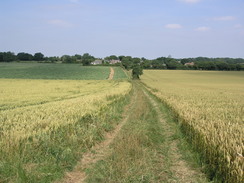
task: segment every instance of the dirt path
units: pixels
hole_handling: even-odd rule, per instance
[[[153,118],[162,124],[164,133],[164,142],[160,145],[164,150],[167,149],[166,154],[161,154],[157,157],[161,159],[159,165],[154,165],[157,166],[162,167],[159,173],[163,175],[165,182],[170,183],[205,183],[207,182],[204,174],[199,170],[201,169],[193,168],[187,162],[182,159],[182,155],[178,148],[179,140],[175,137],[176,129],[169,124],[165,119],[165,114],[162,112],[161,107],[162,104],[149,94],[147,90],[138,82],[133,82],[133,91],[130,104],[126,106],[122,121],[119,124],[112,132],[106,134],[104,141],[97,145],[92,148],[89,152],[85,153],[80,161],[77,165],[72,172],[67,172],[63,180],[57,182],[66,183],[80,183],[84,182],[87,177],[85,171],[90,168],[96,163],[100,160],[104,160],[111,155],[114,151],[114,149],[109,147],[116,142],[117,136],[120,137],[121,135],[121,127],[130,125],[128,123],[134,123],[135,120],[140,118],[145,111],[150,111],[150,109],[143,104],[150,103],[156,112],[156,118]],[[146,121],[151,119],[145,119]],[[123,148],[127,148],[125,145]]]
[[[135,93],[134,93],[130,103],[125,107],[125,111],[123,114],[123,120],[116,127],[113,131],[106,134],[105,136],[105,140],[102,142],[96,145],[88,152],[84,154],[81,160],[77,164],[77,165],[72,172],[67,172],[63,180],[57,182],[62,183],[82,183],[86,180],[86,175],[85,170],[89,167],[96,163],[98,161],[109,155],[110,151],[109,145],[113,142],[114,139],[118,134],[121,129],[128,120],[129,117],[131,112],[132,112],[136,102],[137,98],[137,94]]]
[[[114,70],[111,66],[110,69],[110,74],[108,78],[108,80],[112,80],[114,76],[115,71]]]
[[[149,95],[147,91],[144,88],[144,93],[147,97],[157,112],[158,116],[158,120],[160,121],[163,126],[165,132],[165,142],[168,147],[168,153],[169,151],[168,157],[170,161],[170,169],[173,174],[173,178],[172,180],[168,180],[168,182],[187,183],[198,183],[207,182],[206,177],[206,175],[202,173],[199,169],[193,168],[185,161],[182,158],[182,154],[179,152],[178,145],[180,143],[178,139],[173,140],[171,139],[174,139],[175,129],[170,126],[165,120],[164,114],[161,112],[160,108],[159,103],[156,99]]]

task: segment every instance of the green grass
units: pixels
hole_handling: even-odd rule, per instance
[[[25,79],[59,79],[64,80],[62,79],[73,80],[104,80],[108,78],[110,71],[110,67],[100,66],[87,66],[85,67],[79,64],[63,64],[31,63],[0,63],[0,78]],[[115,79],[119,79],[126,78],[126,77],[121,68],[115,68]]]
[[[199,170],[200,166],[193,162],[196,160],[195,155],[186,148],[187,144],[185,139],[181,139],[182,137],[179,128],[175,122],[175,120],[172,116],[172,114],[167,107],[156,98],[150,94],[149,94],[158,105],[159,110],[163,112],[163,119],[167,120],[164,124],[159,120],[158,111],[149,98],[144,95],[141,88],[139,88],[136,93],[132,94],[137,96],[134,106],[128,114],[128,121],[110,146],[111,150],[110,154],[92,166],[86,169],[87,177],[86,182],[91,183],[125,183],[129,182],[138,183],[161,182],[167,183],[174,182],[183,182],[190,179],[193,182],[204,183],[208,182],[202,173],[190,176],[184,175],[184,179],[176,173],[175,169],[184,168],[175,166],[179,160],[172,154],[173,148],[171,144],[175,143],[181,146],[178,153],[182,155],[180,158],[184,159],[191,168]]]
[[[125,73],[122,69],[121,67],[113,67],[113,68],[115,72],[113,80],[114,79],[124,79],[128,78]]]
[[[99,183],[111,183],[116,182],[120,183],[125,182],[131,182],[135,183],[144,182],[164,182],[164,176],[160,173],[162,169],[160,165],[164,163],[157,157],[161,154],[160,150],[160,146],[164,140],[162,129],[160,125],[156,120],[157,116],[156,112],[145,98],[145,97],[140,90],[137,94],[138,96],[133,108],[129,113],[129,122],[126,123],[119,135],[111,146],[112,152],[110,156],[103,160],[98,161],[93,167],[87,169],[86,171],[88,175],[87,182],[92,183],[96,182]]]

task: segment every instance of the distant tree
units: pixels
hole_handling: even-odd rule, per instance
[[[140,75],[144,74],[143,73],[143,69],[142,66],[138,64],[134,64],[132,67],[132,78],[135,79],[140,79]]]
[[[236,70],[239,71],[243,68],[242,67],[241,64],[236,64]]]
[[[118,60],[119,58],[115,55],[110,55],[112,56],[105,57],[105,60]]]
[[[65,63],[75,63],[76,61],[76,57],[75,56],[63,55],[61,58],[62,62]]]
[[[132,57],[133,64],[140,64],[141,60],[140,58],[134,57],[133,59]]]
[[[36,61],[40,61],[44,60],[44,55],[43,54],[39,52],[40,53],[35,53],[33,59]]]
[[[152,61],[148,60],[144,60],[141,65],[143,65],[141,66],[145,69],[147,69],[151,68],[152,64]]]
[[[56,56],[51,56],[53,57],[48,57],[44,60],[46,60],[53,62],[51,63],[56,62],[60,60],[60,58]]]
[[[189,59],[185,58],[180,60],[181,64],[185,65],[183,64],[187,63],[190,63],[192,61]]]
[[[28,53],[22,52],[21,52],[17,54],[17,59],[23,61],[28,61],[33,60],[33,55]]]
[[[218,70],[228,70],[228,64],[227,63],[222,61],[218,61],[217,63],[216,61],[216,66]]]
[[[92,56],[88,53],[87,53],[83,54],[83,56],[81,58],[83,66],[86,66],[91,64],[91,61],[92,63],[95,59],[96,58]]]
[[[16,60],[16,57],[14,53],[12,52],[0,52],[0,62],[11,62]]]
[[[82,56],[78,54],[75,54],[75,56],[77,60],[81,60]]]
[[[119,56],[118,57],[118,58],[121,62],[122,60],[125,56],[121,56],[123,55]]]
[[[4,57],[2,52],[0,52],[0,62],[4,62]]]
[[[147,60],[146,58],[142,57],[141,59],[143,62]]]
[[[123,57],[121,62],[122,62],[123,67],[127,70],[130,70],[132,68],[133,64],[133,60],[131,56],[126,56],[124,57]]]

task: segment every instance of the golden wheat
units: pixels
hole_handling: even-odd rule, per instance
[[[109,97],[118,95],[119,96],[124,96],[130,91],[131,85],[126,81],[67,81],[35,80],[13,80],[1,79],[0,82],[1,103],[0,114],[0,149],[6,153],[11,153],[19,144],[21,140],[46,134],[68,124],[75,123],[85,115],[90,114],[94,114],[101,109],[113,102],[113,99],[109,99]]]
[[[233,72],[181,71],[145,71],[142,80],[147,86],[151,88],[151,91],[170,107],[174,111],[178,118],[184,131],[191,140],[195,147],[197,149],[201,152],[217,176],[222,177],[225,182],[238,183],[243,182],[244,160],[243,156],[244,152],[244,72]]]

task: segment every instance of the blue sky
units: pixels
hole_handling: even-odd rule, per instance
[[[65,54],[73,55],[77,53],[82,54],[87,52],[97,57],[103,57],[114,54],[117,55],[128,55],[136,57],[140,57],[153,58],[170,55],[175,58],[194,57],[202,56],[211,57],[244,57],[244,0],[119,0],[13,0],[0,0],[0,51],[26,52],[31,53],[41,52],[47,56],[61,56]]]

